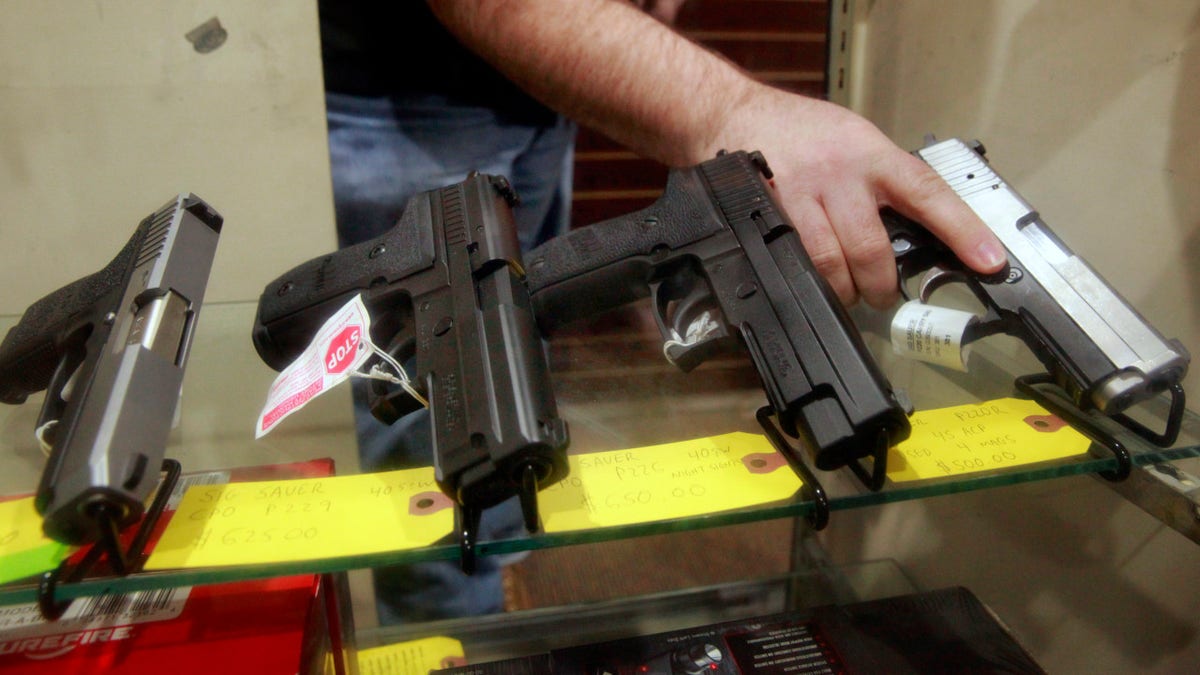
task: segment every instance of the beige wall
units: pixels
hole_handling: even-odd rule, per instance
[[[919,147],[926,132],[984,140],[993,164],[1041,213],[1048,224],[1165,334],[1179,338],[1195,356],[1200,349],[1200,127],[1200,2],[1176,0],[1158,2],[1071,0],[860,0],[851,3],[854,20],[848,102],[905,147]],[[1049,672],[1173,673],[1194,671],[1200,660],[1200,547],[1126,502],[1093,478],[1081,477],[836,513],[822,539],[836,562],[893,557],[924,589],[965,584],[992,606]],[[1194,367],[1185,384],[1195,402],[1200,394],[1200,367]]]
[[[176,1],[105,0],[101,2],[0,0],[0,264],[0,336],[30,303],[69,282],[102,268],[118,253],[142,218],[179,192],[195,192],[225,217],[184,386],[179,426],[168,452],[190,471],[334,455],[343,471],[356,469],[347,390],[331,393],[262,442],[254,442],[253,425],[275,373],[258,359],[249,339],[255,303],[265,284],[296,264],[335,249],[316,2]],[[4,494],[30,488],[44,461],[31,434],[41,398],[20,407],[0,406],[0,444],[14,460],[0,483]],[[184,35],[215,16],[228,35],[224,43],[208,53],[198,52]]]
[[[73,280],[102,268],[116,255],[142,218],[179,192],[195,192],[225,217],[182,396],[180,422],[165,452],[189,471],[332,457],[342,473],[358,470],[347,387],[329,393],[259,442],[253,436],[255,418],[274,375],[254,354],[250,339],[254,302],[267,282],[297,264],[335,248],[316,8],[315,1],[179,0],[148,2],[141,0],[0,0],[0,289],[0,336],[30,303]],[[41,400],[38,394],[23,406],[0,406],[1,495],[27,491],[35,484],[45,462],[32,434]],[[184,36],[215,15],[228,34],[225,43],[209,53],[198,53]],[[363,613],[360,622],[370,626],[374,614]],[[354,572],[359,587],[367,572]]]
[[[316,2],[257,3],[232,0],[152,2],[109,0],[102,2],[0,0],[0,256],[0,314],[18,314],[31,302],[67,282],[103,267],[122,247],[140,220],[178,192],[195,192],[222,213],[226,220],[205,301],[254,300],[265,284],[292,265],[335,248],[324,125]],[[225,44],[208,54],[198,53],[184,35],[215,15],[229,34]]]

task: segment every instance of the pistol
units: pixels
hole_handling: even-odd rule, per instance
[[[815,268],[789,218],[776,199],[767,162],[760,152],[726,152],[698,165],[670,170],[663,195],[643,210],[573,230],[528,252],[528,282],[537,320],[547,335],[566,323],[649,296],[667,358],[686,373],[717,352],[745,349],[758,373],[776,423],[790,438],[804,440],[819,469],[836,469],[871,455],[880,466],[888,447],[908,437],[910,427],[906,409],[881,372],[841,302]],[[796,471],[804,472],[801,450],[788,445],[785,455]]]
[[[949,249],[918,224],[888,210],[882,213],[895,253],[902,289],[908,297],[910,281],[921,274],[917,289],[920,302],[927,302],[935,290],[948,282],[963,282],[984,307],[984,314],[963,333],[963,345],[999,332],[1020,338],[1046,368],[1045,380],[1059,386],[1080,410],[1098,410],[1160,446],[1175,443],[1184,410],[1184,393],[1181,384],[1191,357],[1179,341],[1164,338],[1086,262],[1075,254],[1046,224],[1035,209],[988,164],[982,144],[953,138],[939,142],[929,138],[925,147],[913,153],[929,164],[993,231],[1005,246],[1009,265],[996,275],[981,275],[966,268]],[[1124,413],[1132,406],[1167,391],[1173,398],[1165,432],[1153,432]]]
[[[463,182],[412,196],[396,224],[380,237],[307,261],[268,284],[260,297],[252,341],[264,362],[281,371],[304,350],[320,325],[355,294],[360,294],[371,316],[371,340],[401,365],[415,358],[414,390],[428,400],[432,427],[435,477],[441,490],[457,504],[465,566],[469,566],[481,510],[518,494],[528,530],[538,529],[536,492],[566,476],[567,426],[558,416],[542,340],[533,317],[512,211],[518,197],[504,177],[473,173]],[[421,405],[407,390],[377,386],[372,382],[370,405],[375,417],[388,424]]]
[[[47,390],[37,423],[41,441],[51,449],[35,497],[35,507],[43,517],[43,528],[48,537],[73,545],[87,544],[139,521],[145,510],[144,504],[157,483],[180,392],[183,375],[223,221],[222,217],[198,196],[181,194],[141,221],[129,241],[105,268],[63,287],[30,305],[0,345],[0,402],[22,404],[31,393]]]

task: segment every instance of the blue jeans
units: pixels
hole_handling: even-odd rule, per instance
[[[367,98],[328,93],[326,97],[331,167],[339,245],[346,246],[379,236],[392,227],[411,195],[463,181],[471,171],[507,176],[521,200],[513,212],[524,251],[568,230],[575,126],[566,120],[548,118],[545,125],[512,122],[486,108],[465,107],[431,95]],[[454,560],[374,569],[378,614],[383,624],[485,614],[504,610],[499,559],[482,557],[473,576],[463,574]],[[388,426],[376,420],[366,407],[366,387],[352,379],[356,430],[362,471],[374,471],[427,466],[432,463],[429,414],[423,409]],[[515,498],[484,512],[480,540],[518,537],[524,530]]]

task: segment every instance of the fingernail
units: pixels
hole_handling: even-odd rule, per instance
[[[1007,262],[1007,257],[1006,252],[1002,244],[995,240],[987,240],[980,244],[977,249],[977,253],[985,265],[990,268],[998,267]]]

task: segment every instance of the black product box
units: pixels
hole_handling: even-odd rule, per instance
[[[961,587],[846,605],[827,606],[757,618],[561,649],[538,655],[435,671],[444,675],[576,674],[581,675],[766,675],[889,673],[1045,673],[988,609],[968,590]]]

